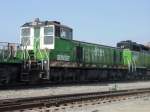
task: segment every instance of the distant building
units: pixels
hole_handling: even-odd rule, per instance
[[[146,45],[146,46],[150,47],[150,43],[149,41]]]

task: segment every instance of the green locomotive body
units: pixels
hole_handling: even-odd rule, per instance
[[[111,81],[134,80],[146,80],[150,79],[149,74],[150,76],[150,48],[126,41],[118,43],[118,47],[113,47],[96,44],[79,41],[73,40],[73,30],[69,27],[62,25],[58,22],[54,21],[40,21],[37,19],[33,22],[25,23],[21,28],[21,44],[1,43],[0,52],[0,84],[5,84],[17,82],[35,83],[44,82],[60,82],[58,83],[66,82],[70,82],[103,81]]]

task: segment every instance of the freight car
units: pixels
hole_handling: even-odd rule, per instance
[[[32,22],[28,22],[21,26],[21,33],[20,44],[6,43],[0,43],[0,84],[25,83],[43,83],[47,82],[56,83],[71,83],[90,82],[97,81],[101,82],[108,81],[147,80],[150,80],[150,48],[130,41],[123,41],[118,43],[117,47],[113,47],[85,42],[73,40],[73,29],[67,26],[63,25],[56,21],[41,21],[38,19],[36,19]]]

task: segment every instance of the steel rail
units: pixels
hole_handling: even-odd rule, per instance
[[[102,98],[100,99],[118,97],[133,95],[146,93],[150,93],[150,88],[144,88],[142,89],[135,89],[125,90],[115,91],[99,92],[89,93],[71,94],[58,95],[52,96],[44,96],[38,97],[22,98],[12,99],[0,100],[0,112],[8,111],[19,110],[26,109],[30,109],[39,107],[48,106],[57,106],[68,103],[84,101],[89,100],[97,99]]]

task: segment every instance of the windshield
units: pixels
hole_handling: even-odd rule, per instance
[[[53,40],[54,32],[53,27],[44,27],[44,43],[45,45],[52,44],[53,44]]]
[[[30,28],[24,28],[23,30],[22,28],[21,35],[24,37],[29,37],[30,35]]]
[[[31,34],[30,28],[23,28],[21,31],[21,44],[25,46],[28,45],[30,45],[30,32]]]

